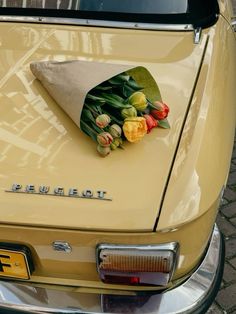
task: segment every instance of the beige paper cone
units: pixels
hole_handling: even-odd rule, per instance
[[[80,118],[86,95],[93,88],[105,81],[116,75],[133,68],[132,66],[92,62],[85,62],[76,60],[74,61],[57,62],[53,61],[34,62],[30,64],[30,68],[35,77],[40,80],[43,85],[54,99],[80,128]]]

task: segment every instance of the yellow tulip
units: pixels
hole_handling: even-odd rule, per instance
[[[123,127],[123,131],[126,138],[129,142],[135,143],[141,140],[143,136],[147,133],[147,127],[145,118],[141,117],[132,117],[125,119],[125,121]]]
[[[134,92],[129,98],[129,103],[139,111],[144,111],[147,107],[147,100],[145,94],[143,92],[137,91],[138,92]]]
[[[137,111],[135,107],[131,106],[129,107],[131,108],[126,108],[122,109],[121,114],[124,119],[132,117],[136,117],[137,115]]]

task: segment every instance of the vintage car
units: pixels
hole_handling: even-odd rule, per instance
[[[223,240],[215,221],[227,179],[233,144],[235,125],[236,44],[232,24],[232,9],[230,0],[139,0],[76,0],[0,1],[0,100],[1,120],[0,124],[1,166],[0,178],[1,212],[0,235],[0,308],[3,312],[56,313],[204,313],[213,301],[220,286],[224,262],[224,249]],[[90,140],[54,100],[30,71],[30,63],[47,60],[59,61],[78,60],[103,64],[117,64],[146,67],[159,86],[163,98],[169,106],[169,129],[156,129],[139,144],[125,144],[125,149],[117,150],[104,159],[98,156]]]

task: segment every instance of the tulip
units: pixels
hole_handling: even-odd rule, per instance
[[[102,114],[98,116],[97,115],[96,121],[96,125],[101,128],[106,128],[104,127],[108,126],[111,121],[110,117],[106,114]]]
[[[132,117],[136,117],[137,115],[137,111],[135,107],[131,106],[130,108],[126,108],[122,109],[121,114],[124,119]]]
[[[133,117],[125,119],[125,121],[123,127],[123,131],[126,138],[129,142],[131,142],[135,143],[141,140],[143,136],[147,133],[147,127],[145,118],[141,117]]]
[[[103,132],[97,135],[97,141],[99,145],[104,147],[109,146],[110,146],[111,142],[112,144],[113,138],[110,133],[106,132]]]
[[[103,147],[105,146],[98,145],[97,148],[97,150],[102,157],[104,157],[108,155],[109,153],[110,155],[110,151],[111,151],[109,146]]]
[[[139,91],[138,91],[134,93],[129,97],[129,100],[128,100],[131,105],[136,108],[136,110],[140,111],[144,111],[147,107],[147,100],[145,94]]]
[[[113,141],[110,146],[111,150],[116,150],[118,146],[117,146],[115,142]]]
[[[115,138],[112,143],[111,142],[110,148],[113,150],[117,149],[122,143],[122,141],[120,141],[120,138]]]
[[[112,124],[109,129],[109,133],[111,134],[113,138],[117,138],[121,136],[122,132],[122,131],[121,127],[117,124]]]
[[[158,120],[164,120],[168,115],[169,111],[169,107],[164,103],[158,101],[154,102],[154,105],[157,109],[150,110],[152,111],[150,112],[153,117]]]
[[[147,127],[147,133],[151,133],[149,132],[158,125],[157,120],[154,119],[153,116],[152,116],[149,114],[145,114],[144,117],[146,121]]]

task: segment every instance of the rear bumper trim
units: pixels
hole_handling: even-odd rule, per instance
[[[224,258],[222,237],[216,225],[215,225],[206,255],[200,265],[190,277],[182,284],[170,290],[159,293],[140,294],[133,296],[116,295],[95,293],[67,292],[59,290],[47,288],[39,288],[30,283],[25,284],[13,282],[0,281],[0,309],[5,309],[12,310],[15,314],[17,311],[27,313],[65,313],[69,314],[80,313],[88,314],[111,313],[140,313],[144,314],[165,313],[203,313],[213,300],[219,288],[222,277]]]

